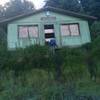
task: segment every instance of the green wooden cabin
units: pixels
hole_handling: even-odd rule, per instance
[[[57,8],[49,7],[45,7],[47,8],[43,8],[30,13],[25,14],[16,16],[16,17],[11,18],[1,22],[7,24],[7,39],[8,49],[23,48],[30,45],[36,45],[34,44],[44,45],[49,43],[51,39],[55,39],[58,47],[67,46],[80,46],[86,43],[92,42],[91,41],[90,31],[89,29],[88,20],[94,20],[95,18],[96,17],[84,15],[69,11],[64,10]]]

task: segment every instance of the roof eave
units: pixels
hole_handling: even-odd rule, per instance
[[[39,13],[43,11],[48,11],[49,10],[50,11],[57,12],[62,14],[71,16],[83,19],[88,20],[93,20],[91,21],[97,20],[97,17],[87,15],[83,14],[81,14],[74,12],[66,10],[65,10],[58,8],[47,6],[49,7],[45,7],[38,10],[34,11],[30,13],[24,14],[11,18],[7,19],[3,21],[0,21],[0,24],[8,24],[8,23],[18,19],[27,17],[37,13]]]

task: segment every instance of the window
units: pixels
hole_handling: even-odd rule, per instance
[[[79,36],[80,32],[79,31],[79,24],[65,24],[61,25],[61,35],[64,36]]]
[[[29,28],[29,37],[32,38],[33,37],[37,38],[38,36],[38,27],[36,26],[32,26],[30,27]]]
[[[54,25],[52,24],[47,25],[49,24],[45,25],[44,26],[45,39],[45,43],[48,44],[49,44],[50,41],[55,38],[55,36]]]
[[[38,36],[38,26],[19,26],[18,29],[19,33],[18,31],[19,35],[18,33],[19,37],[20,38],[37,38]]]
[[[62,25],[61,28],[61,32],[62,36],[69,36],[70,35],[69,26],[67,25]]]
[[[24,27],[20,26],[19,29],[19,38],[27,38],[28,36],[28,32],[27,27]]]

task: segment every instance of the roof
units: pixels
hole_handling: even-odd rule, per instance
[[[97,18],[96,17],[87,15],[74,12],[71,11],[58,8],[47,6],[49,7],[42,8],[38,10],[36,10],[32,12],[24,14],[23,14],[13,17],[0,21],[0,24],[5,23],[6,24],[15,20],[16,20],[30,16],[41,12],[44,11],[51,11],[62,14],[71,16],[84,19],[87,20],[96,20]]]

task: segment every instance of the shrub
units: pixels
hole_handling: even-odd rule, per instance
[[[67,78],[74,80],[75,79],[76,81],[79,77],[80,78],[85,74],[86,76],[86,70],[87,72],[85,61],[85,55],[86,55],[84,50],[80,48],[65,48],[63,53],[64,55],[63,71],[63,76],[64,74],[65,79],[69,79]]]
[[[94,68],[96,69],[96,73],[98,76],[99,78],[100,74],[100,36],[98,36],[92,43],[91,57],[92,57],[95,64]]]
[[[51,82],[54,82],[54,78],[51,72],[51,74],[48,74],[48,72],[44,70],[38,69],[34,69],[36,68],[32,69],[34,70],[21,72],[20,76],[15,76],[13,71],[2,72],[1,74],[2,78],[0,80],[0,100],[11,100],[9,99],[16,100],[26,100],[32,98],[36,98],[34,97],[38,98],[42,95],[43,98],[45,94],[46,95],[48,91],[47,90],[48,87],[50,86]]]
[[[97,22],[97,21],[93,23],[91,27],[92,39],[94,39],[99,36],[100,36],[100,21]]]
[[[41,97],[42,95],[43,100],[47,99],[51,95],[55,94],[59,95],[62,90],[63,93],[63,88],[67,89],[67,84],[71,86],[76,85],[76,81],[78,80],[82,80],[85,76],[85,78],[88,77],[88,70],[90,74],[91,68],[95,73],[95,69],[97,66],[98,70],[97,69],[96,73],[100,78],[100,67],[99,69],[100,63],[100,37],[97,37],[91,44],[87,44],[81,47],[74,48],[70,48],[66,47],[65,48],[57,49],[56,50],[54,54],[52,54],[49,47],[45,46],[41,46],[37,45],[28,47],[24,49],[20,48],[13,51],[8,51],[5,47],[1,46],[0,53],[0,63],[1,75],[0,84],[1,82],[0,89],[0,99],[7,100],[13,98],[13,100],[20,99],[24,99],[34,97],[32,96]],[[91,66],[89,63],[89,70],[87,66],[88,58],[94,60],[92,61],[96,63],[96,66]],[[61,79],[60,81],[55,79]]]
[[[14,50],[15,51],[8,51],[4,52],[2,51],[5,56],[1,56],[6,60],[4,60],[1,58],[2,59],[1,64],[4,62],[4,64],[3,68],[7,70],[14,70],[16,73],[22,71],[26,70],[30,70],[34,68],[44,69],[50,71],[48,70],[53,70],[54,66],[53,62],[52,64],[53,59],[52,61],[52,56],[50,55],[50,51],[48,47],[44,46],[34,45],[36,46],[30,46],[26,48],[22,49],[22,48]],[[8,55],[10,56],[7,56]]]

